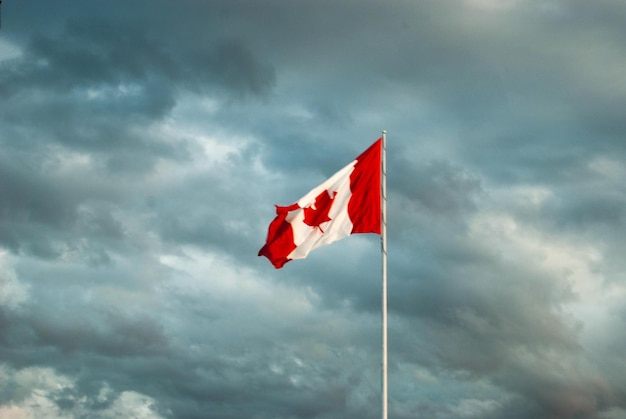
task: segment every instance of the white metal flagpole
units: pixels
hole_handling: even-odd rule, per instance
[[[381,180],[381,193],[382,197],[381,208],[381,224],[382,271],[382,419],[388,419],[388,390],[387,367],[387,240],[386,229],[387,225],[386,212],[386,205],[387,201],[386,190],[386,130],[382,131],[382,159],[381,166],[382,173]]]

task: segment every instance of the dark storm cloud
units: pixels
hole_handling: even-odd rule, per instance
[[[623,374],[623,273],[624,127],[624,7],[619,1],[519,1],[269,2],[43,2],[3,2],[0,82],[0,417],[76,417],[365,418],[378,416],[380,298],[378,236],[352,237],[276,271],[257,255],[276,204],[290,204],[356,156],[388,129],[391,413],[395,418],[614,418],[624,414],[626,384]]]
[[[46,237],[41,235],[42,230],[54,230],[58,231],[70,225],[76,214],[76,198],[58,185],[33,175],[36,171],[16,167],[5,159],[0,164],[0,205],[2,217],[0,221],[1,229],[0,240],[4,246],[16,252],[21,251],[25,247],[42,256],[51,255],[55,253]]]
[[[169,33],[155,21],[145,20],[151,10],[158,10],[159,4],[151,1],[150,11],[139,8],[127,8],[127,19],[105,19],[106,15],[119,14],[120,10],[114,7],[90,13],[88,7],[78,16],[71,14],[47,27],[41,26],[26,33],[20,43],[24,49],[22,58],[14,59],[5,65],[11,70],[3,76],[3,89],[11,93],[26,87],[44,87],[53,91],[84,87],[96,88],[102,85],[114,85],[125,83],[140,83],[155,79],[163,84],[163,88],[173,88],[182,85],[196,89],[221,89],[225,87],[241,94],[266,92],[272,85],[274,76],[272,68],[256,56],[243,41],[239,40],[235,31],[216,36],[210,36],[211,31],[193,27],[182,37],[209,35],[205,44],[187,42],[173,46],[171,41],[180,39],[181,33]],[[170,5],[162,10],[176,16],[181,10]],[[58,12],[55,7],[48,9],[43,6],[42,11],[52,13]],[[173,20],[173,27],[184,26],[185,22]],[[149,106],[137,110],[143,112],[151,110]],[[116,6],[115,2],[110,2],[108,6]]]
[[[274,79],[273,69],[259,60],[242,41],[228,37],[212,40],[208,47],[195,45],[172,49],[167,42],[167,34],[151,31],[145,33],[134,24],[110,21],[88,15],[84,18],[71,20],[62,26],[60,33],[47,33],[45,26],[29,34],[20,56],[5,63],[0,82],[0,92],[8,101],[3,102],[3,119],[11,128],[3,134],[3,142],[32,144],[33,138],[48,137],[73,150],[92,153],[111,170],[145,171],[150,169],[158,158],[187,159],[186,150],[161,141],[145,129],[168,114],[176,104],[180,91],[207,92],[218,91],[227,95],[265,94],[271,87]]]
[[[20,353],[20,348],[53,348],[57,354],[66,356],[83,352],[92,353],[108,356],[122,356],[141,355],[146,356],[153,352],[163,352],[167,347],[167,342],[158,325],[149,319],[125,318],[116,313],[101,313],[95,318],[73,318],[69,313],[62,311],[40,313],[33,309],[32,318],[25,318],[18,316],[11,316],[11,323],[20,327],[8,327],[3,332],[3,339],[17,345],[13,348],[5,348],[5,359],[17,360],[29,360],[29,355]],[[29,361],[38,362],[37,358]]]
[[[90,219],[99,210],[90,208],[95,194],[63,187],[48,178],[42,166],[50,165],[51,154],[39,152],[45,148],[54,152],[50,139],[70,152],[89,153],[96,166],[114,173],[147,173],[159,159],[189,160],[189,152],[183,138],[176,146],[159,137],[154,129],[147,129],[171,111],[181,90],[202,91],[216,89],[240,95],[265,93],[274,80],[271,67],[260,63],[243,43],[233,38],[213,41],[210,47],[186,46],[175,49],[168,48],[167,34],[151,31],[144,32],[136,25],[125,22],[108,21],[87,12],[85,16],[59,22],[59,33],[43,25],[24,35],[20,56],[3,63],[3,71],[0,77],[0,91],[6,100],[2,102],[2,119],[7,128],[0,139],[7,150],[30,166],[27,170],[19,169],[7,161],[3,163],[3,201],[5,218],[3,240],[13,250],[26,249],[41,255],[56,256],[61,250],[52,242],[62,229],[73,229],[81,215],[88,219],[83,224],[89,227]],[[50,229],[50,237],[27,239],[36,224],[39,232]],[[108,202],[107,207],[117,207],[117,202]],[[84,210],[79,214],[79,204]]]

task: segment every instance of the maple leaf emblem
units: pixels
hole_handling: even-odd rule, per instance
[[[332,205],[337,192],[330,193],[327,189],[318,195],[313,203],[307,207],[304,208],[304,218],[303,222],[309,226],[318,228],[323,234],[324,232],[319,225],[332,219],[328,216],[328,214]]]

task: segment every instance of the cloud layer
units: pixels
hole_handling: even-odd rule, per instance
[[[0,41],[0,414],[8,418],[375,418],[380,410],[380,256],[377,236],[354,236],[277,271],[257,255],[276,204],[289,204],[358,155],[386,129],[388,136],[390,418],[619,418],[626,415],[625,244],[622,232],[626,225],[625,68],[626,7],[618,0],[486,1],[265,1],[93,2],[5,1]]]

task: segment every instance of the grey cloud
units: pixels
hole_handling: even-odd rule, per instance
[[[393,417],[490,418],[613,418],[623,413],[626,386],[623,375],[623,294],[623,117],[624,88],[618,69],[623,67],[624,8],[618,1],[442,2],[199,2],[44,2],[24,1],[3,3],[3,42],[20,52],[0,64],[0,274],[24,289],[23,301],[0,309],[0,407],[25,408],[37,384],[14,381],[34,368],[52,381],[71,383],[65,391],[49,392],[52,405],[68,417],[132,416],[134,402],[163,417],[278,418],[358,418],[378,416],[380,275],[379,237],[354,236],[276,271],[257,255],[276,204],[289,204],[357,155],[386,128],[388,133],[391,412]]]
[[[264,94],[272,87],[274,76],[271,67],[260,62],[242,41],[231,39],[211,41],[210,46],[170,49],[162,34],[141,31],[131,24],[106,22],[102,19],[90,18],[68,22],[60,35],[50,35],[42,30],[30,35],[31,41],[25,45],[22,57],[13,59],[0,80],[0,89],[9,101],[4,103],[3,120],[11,125],[11,130],[5,133],[5,141],[33,143],[33,137],[51,136],[63,146],[96,154],[110,170],[150,170],[158,158],[187,158],[186,153],[142,130],[172,111],[180,91],[211,92],[235,96]],[[45,123],[45,131],[39,130]]]
[[[62,92],[67,89],[94,88],[110,86],[114,88],[126,84],[143,84],[153,79],[164,87],[174,85],[198,88],[227,86],[240,93],[262,93],[273,84],[273,72],[270,66],[260,62],[244,43],[235,38],[213,39],[207,47],[194,46],[171,49],[166,34],[153,30],[146,32],[140,31],[131,23],[111,23],[95,17],[85,19],[69,21],[60,35],[50,35],[43,31],[31,35],[31,40],[25,47],[22,59],[14,59],[8,66],[12,71],[6,73],[2,84],[5,90],[17,94],[21,89],[39,87],[49,89],[53,92]],[[141,112],[148,111],[150,107],[143,106],[136,109]]]
[[[45,168],[48,163],[36,164],[29,167],[18,160],[16,164],[5,160],[0,165],[0,207],[2,216],[0,220],[0,242],[15,253],[32,254],[48,259],[53,259],[68,251],[83,251],[96,261],[106,262],[108,258],[107,251],[118,248],[127,239],[123,221],[111,214],[117,206],[116,200],[123,196],[112,192],[110,186],[102,184],[96,187],[90,174],[82,179],[70,179],[58,171]]]
[[[35,346],[51,346],[63,352],[72,353],[79,352],[95,352],[109,356],[123,354],[127,355],[138,354],[146,355],[154,351],[161,352],[167,348],[167,341],[159,327],[152,321],[145,319],[125,319],[114,313],[104,313],[101,319],[79,319],[73,324],[63,320],[63,324],[50,317],[33,319],[32,328],[35,339],[31,344]]]
[[[416,168],[411,161],[397,157],[390,161],[389,165],[393,168],[389,176],[389,181],[392,188],[391,193],[398,192],[401,196],[415,205],[420,206],[431,215],[449,217],[466,213],[472,213],[476,208],[476,202],[480,199],[484,192],[479,179],[461,168],[456,167],[445,161],[434,161]]]
[[[0,166],[0,207],[2,211],[2,218],[0,222],[0,242],[17,253],[25,246],[41,256],[52,255],[56,253],[48,238],[41,236],[42,228],[49,231],[59,230],[71,225],[76,213],[76,198],[66,190],[51,182],[33,177],[36,170],[21,170],[11,166],[8,162],[3,162]]]

